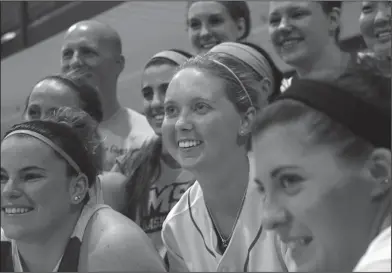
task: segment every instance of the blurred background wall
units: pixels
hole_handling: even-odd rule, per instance
[[[65,31],[70,25],[77,21],[89,18],[93,18],[109,24],[119,32],[122,38],[126,67],[119,80],[118,92],[122,104],[138,111],[142,110],[142,98],[140,94],[140,69],[151,55],[163,49],[176,48],[190,51],[190,46],[185,29],[185,11],[186,1],[134,1],[130,2],[114,1],[1,1],[1,133],[6,128],[19,120],[27,96],[31,88],[38,80],[46,75],[59,72],[61,42]],[[267,30],[268,8],[268,1],[249,1],[253,28],[252,34],[248,40],[262,46],[272,54],[278,65],[284,71],[290,71],[289,67],[284,64],[277,58],[272,49]],[[343,24],[341,38],[345,47],[350,49],[362,46],[362,42],[359,36],[358,19],[361,2],[347,2],[343,6],[342,20]]]

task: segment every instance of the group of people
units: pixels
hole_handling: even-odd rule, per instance
[[[23,122],[16,124],[5,133],[1,145],[1,271],[73,272],[84,271],[244,271],[333,271],[391,271],[391,81],[391,1],[365,1],[358,16],[361,33],[368,48],[365,52],[344,52],[339,45],[341,1],[305,2],[294,1],[270,2],[268,23],[271,42],[278,56],[295,70],[291,78],[285,78],[263,46],[245,42],[251,31],[250,11],[245,1],[188,1],[186,26],[193,54],[177,49],[166,49],[153,55],[142,69],[141,92],[144,104],[144,115],[122,105],[117,98],[117,81],[125,65],[120,35],[108,25],[92,20],[77,22],[66,31],[61,52],[61,73],[45,77],[34,86],[26,101]]]

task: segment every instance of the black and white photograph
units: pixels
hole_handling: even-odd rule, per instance
[[[1,1],[1,227],[0,272],[391,272],[392,155],[391,150],[391,69],[392,1],[186,1],[140,1]]]

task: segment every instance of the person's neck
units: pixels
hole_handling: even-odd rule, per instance
[[[161,157],[162,159],[165,163],[167,165],[171,168],[173,169],[177,169],[181,168],[181,166],[169,153],[163,144],[162,145],[162,150]]]
[[[120,104],[117,100],[112,100],[110,103],[110,99],[108,99],[103,106],[103,118],[102,123],[106,122],[112,119],[120,110],[122,108]]]
[[[350,54],[341,50],[335,42],[333,42],[325,46],[324,50],[313,59],[309,62],[304,63],[299,67],[296,68],[296,72],[300,78],[321,79],[338,77],[347,67],[350,59]]]
[[[375,228],[373,229],[373,233],[371,236],[371,241],[376,237],[386,228],[390,226],[391,226],[391,214],[390,214],[392,207],[392,202],[390,198],[390,189],[383,199],[380,203],[376,211],[375,215],[374,224]]]
[[[232,155],[224,158],[215,164],[210,164],[209,169],[204,168],[193,172],[197,181],[202,189],[206,206],[213,215],[220,214],[224,214],[235,218],[239,210],[249,182],[249,164],[247,154],[243,148],[239,151],[233,151]]]
[[[121,106],[118,100],[117,95],[117,88],[116,83],[112,84],[107,83],[109,84],[103,84],[100,86],[102,97],[101,95],[101,99],[103,114],[103,119],[102,123],[103,123],[111,119],[115,115],[116,115],[121,108]]]
[[[24,271],[35,272],[51,272],[57,264],[59,260],[62,256],[74,229],[80,215],[80,211],[74,214],[63,221],[52,230],[46,231],[39,235],[25,241],[15,241],[21,258],[21,263],[24,268]]]

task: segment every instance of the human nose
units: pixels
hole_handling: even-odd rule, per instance
[[[205,37],[210,35],[210,29],[208,25],[204,23],[201,25],[200,34],[199,33],[200,37]]]
[[[191,130],[193,127],[193,125],[187,112],[186,111],[182,111],[179,116],[176,122],[175,127],[177,131],[184,131]]]
[[[287,32],[291,30],[291,26],[290,22],[286,16],[285,16],[283,17],[282,17],[277,28],[278,30],[283,31],[287,31]]]
[[[263,208],[262,219],[262,223],[264,227],[268,230],[275,230],[282,226],[286,223],[288,218],[287,215],[287,211],[279,204],[278,204],[277,200],[265,199]]]
[[[164,96],[163,96],[158,92],[154,92],[153,95],[151,102],[151,107],[154,108],[162,107],[163,109],[163,106]]]
[[[378,25],[382,24],[382,25],[390,23],[391,17],[391,7],[388,7],[388,5],[379,5],[375,18],[375,24]]]
[[[81,57],[79,53],[80,52],[75,51],[73,54],[71,60],[70,58],[69,66],[73,69],[80,68],[82,66],[83,62]]]
[[[2,184],[2,197],[5,198],[11,199],[15,199],[21,196],[21,192],[18,187],[18,183],[13,179],[10,178],[5,184]]]

